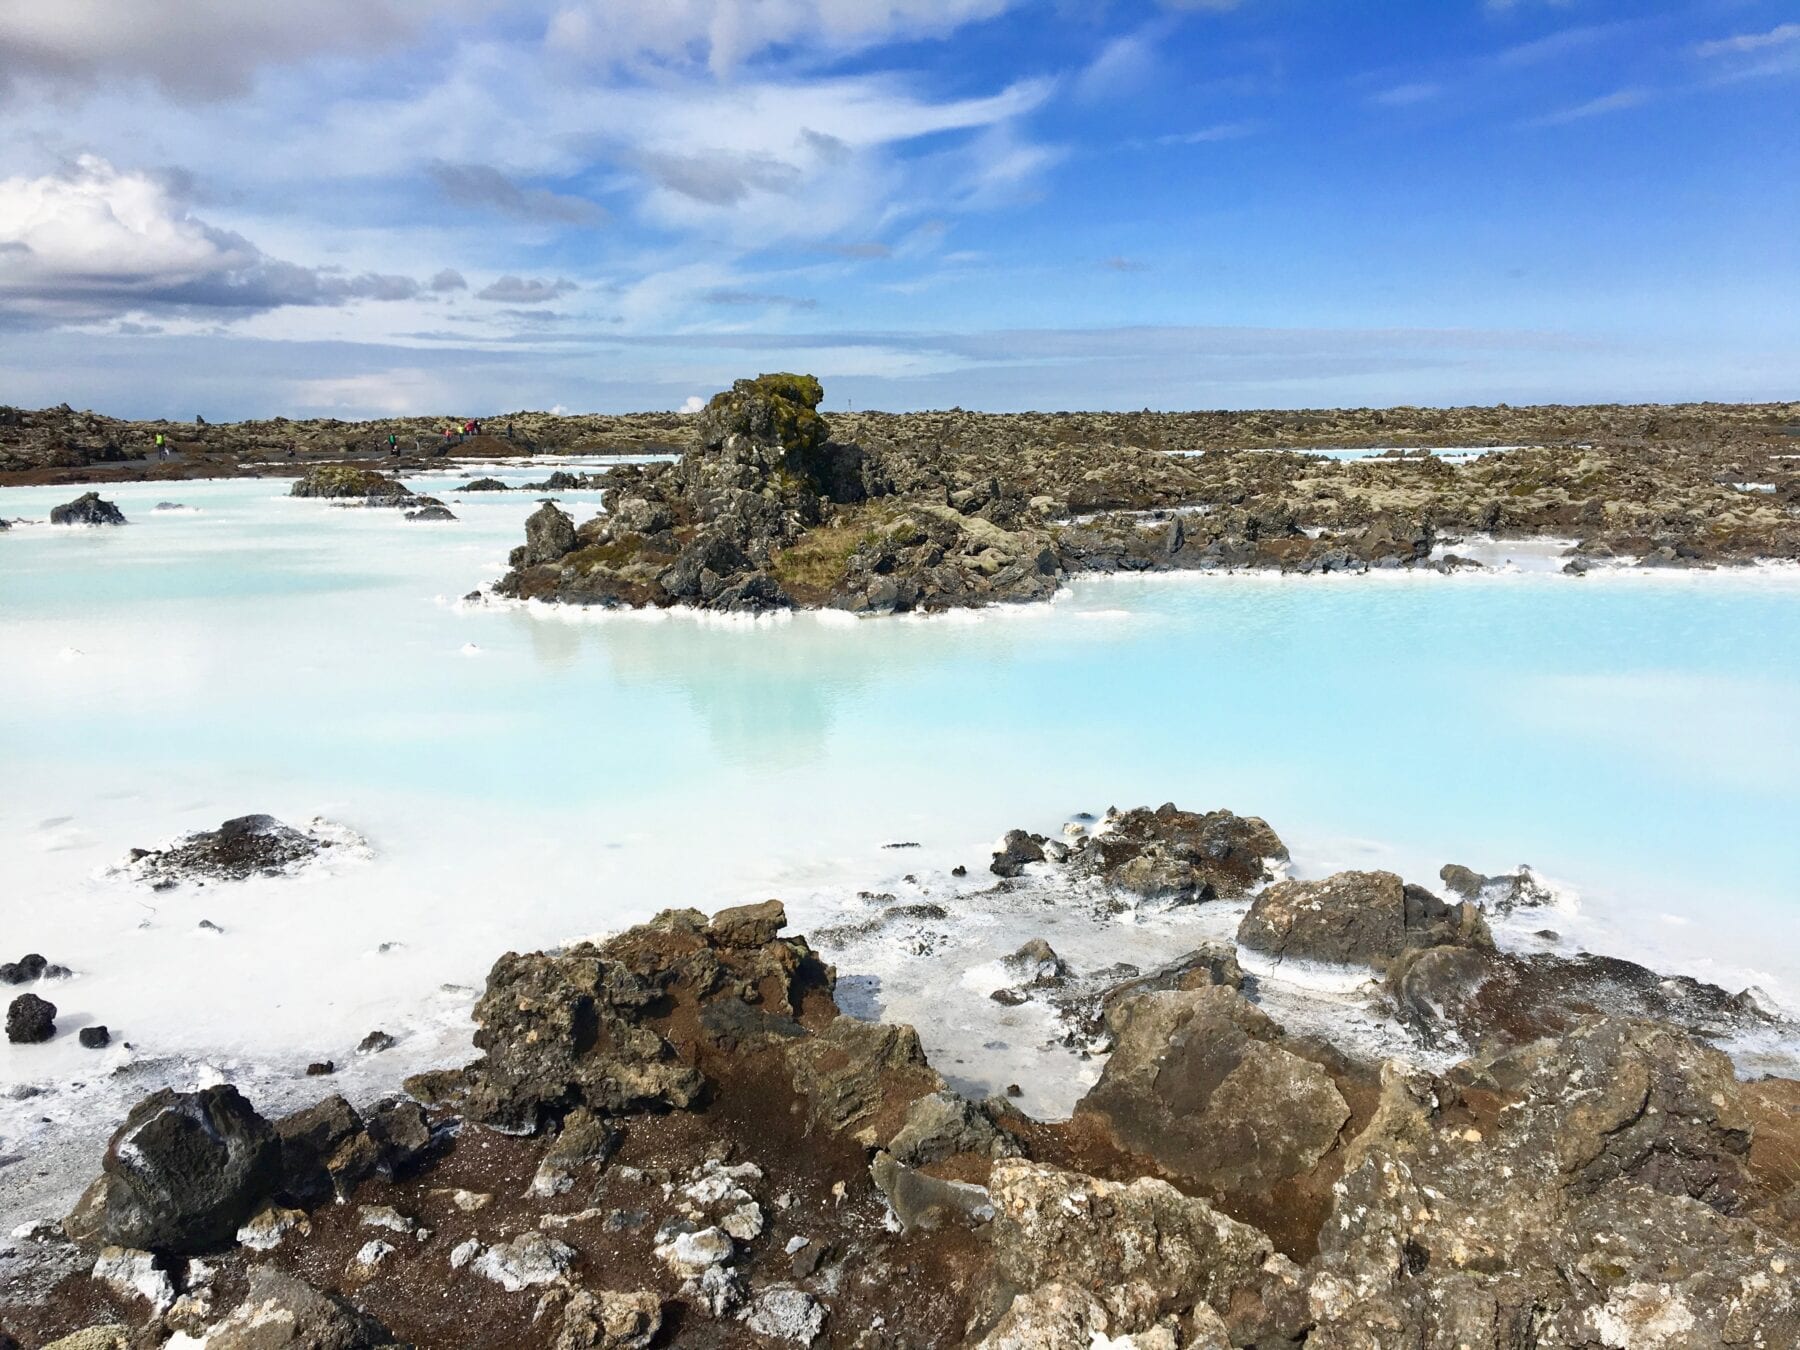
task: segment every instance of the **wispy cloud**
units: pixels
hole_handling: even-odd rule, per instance
[[[1528,119],[1523,125],[1530,127],[1551,127],[1564,125],[1635,108],[1645,104],[1650,98],[1648,91],[1641,89],[1623,89],[1573,106]]]
[[[1440,84],[1433,82],[1413,82],[1390,87],[1372,95],[1370,101],[1383,106],[1398,107],[1410,106],[1436,100],[1445,92]]]
[[[818,308],[818,302],[815,298],[720,288],[705,293],[701,298],[703,303],[714,306],[731,307],[783,308],[797,310],[810,310]]]
[[[1195,145],[1224,142],[1248,137],[1255,134],[1261,129],[1260,124],[1252,121],[1233,121],[1214,124],[1189,131],[1168,133],[1143,141],[1137,141],[1138,145],[1174,146]]]
[[[1103,260],[1101,265],[1104,269],[1121,273],[1135,273],[1144,272],[1149,270],[1148,264],[1138,260],[1118,255]]]
[[[1504,67],[1523,67],[1566,59],[1627,35],[1639,26],[1634,20],[1610,23],[1581,25],[1565,28],[1538,38],[1504,48],[1494,56],[1494,62]]]
[[[523,186],[493,166],[476,163],[453,163],[437,160],[427,170],[447,200],[459,205],[491,209],[517,218],[573,225],[590,225],[601,222],[607,213],[596,203],[578,196],[557,193],[543,188]]]
[[[1765,32],[1740,34],[1699,43],[1694,49],[1695,55],[1708,66],[1714,83],[1724,84],[1754,78],[1800,74],[1800,23],[1785,23]]]
[[[1785,23],[1763,33],[1742,34],[1700,43],[1694,49],[1696,54],[1702,58],[1759,53],[1774,49],[1800,45],[1800,23]]]

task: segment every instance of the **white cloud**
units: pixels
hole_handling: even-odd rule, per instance
[[[1800,23],[1785,23],[1765,33],[1742,34],[1701,43],[1695,49],[1696,54],[1704,58],[1733,55],[1746,55],[1794,45],[1800,45]]]
[[[678,411],[684,415],[694,415],[704,410],[708,401],[701,396],[695,395],[687,398],[680,407]]]
[[[1398,85],[1381,91],[1372,96],[1371,101],[1384,106],[1397,107],[1411,106],[1431,101],[1440,97],[1444,93],[1441,85],[1429,82],[1417,82]]]
[[[559,8],[549,27],[547,41],[553,49],[600,61],[628,63],[648,57],[670,62],[700,60],[719,76],[729,74],[744,62],[772,48],[791,44],[815,54],[858,50],[887,41],[947,36],[967,23],[996,17],[1018,0],[572,0]]]
[[[258,67],[268,63],[290,63],[328,52],[377,52],[414,35],[424,24],[462,17],[498,6],[498,0],[310,0],[296,5],[255,0],[7,0],[0,8],[0,74],[84,80],[146,77],[181,95],[217,97],[242,91]]]
[[[1211,144],[1244,138],[1256,134],[1260,124],[1248,121],[1239,121],[1214,124],[1186,132],[1164,134],[1155,138],[1154,144],[1164,146]]]
[[[526,278],[510,274],[501,277],[476,293],[476,298],[485,301],[517,305],[524,304],[529,305],[546,303],[560,298],[579,289],[576,283],[566,278],[558,278],[553,281],[537,278]]]
[[[268,256],[240,234],[210,224],[192,215],[171,191],[164,176],[119,170],[103,159],[85,155],[65,172],[35,178],[17,177],[0,180],[0,308],[49,320],[80,321],[156,309],[252,312],[290,305],[335,305],[357,300],[408,300],[421,292],[419,282],[404,276],[305,267]]]
[[[1154,35],[1140,33],[1116,37],[1105,43],[1095,57],[1074,81],[1073,92],[1078,99],[1091,102],[1128,95],[1138,91],[1151,79],[1156,67]]]
[[[1549,127],[1563,125],[1638,107],[1647,102],[1650,96],[1647,91],[1639,89],[1624,89],[1566,108],[1548,113],[1528,120],[1525,125],[1535,127]]]

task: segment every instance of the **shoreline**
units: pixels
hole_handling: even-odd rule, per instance
[[[1001,958],[1027,938],[1044,935],[1081,970],[1102,970],[1126,959],[1151,968],[1202,942],[1229,941],[1250,900],[1215,900],[1189,906],[1143,901],[1116,915],[1095,910],[1107,888],[1033,867],[1021,882],[996,882],[973,853],[968,879],[951,878],[948,865],[954,846],[893,851],[893,869],[784,887],[775,876],[724,886],[712,904],[779,893],[814,934],[820,951],[838,967],[846,1011],[870,1019],[898,1017],[917,1026],[934,1062],[968,1095],[997,1093],[1009,1079],[1029,1081],[1053,1064],[1064,1094],[1089,1084],[1097,1071],[1041,1010],[995,1008],[978,986],[993,978]],[[70,1140],[61,1124],[7,1132],[43,1165],[50,1160],[62,1180],[25,1187],[27,1198],[0,1202],[0,1231],[45,1217],[44,1209],[72,1202],[83,1159],[108,1129],[106,1101],[115,1121],[130,1098],[154,1087],[239,1081],[260,1101],[302,1103],[323,1085],[339,1085],[356,1100],[374,1100],[399,1088],[403,1077],[442,1067],[468,1050],[467,1015],[478,995],[478,968],[463,982],[451,971],[427,1013],[399,1019],[371,1012],[365,1020],[400,1034],[401,1048],[363,1057],[330,1042],[294,1043],[283,1053],[259,1047],[114,1050],[72,1060],[75,1074],[93,1084],[72,1093],[26,1075],[13,1080],[10,1088],[32,1090],[6,1113],[88,1123]],[[1435,1072],[1447,1068],[1461,1052],[1423,1045],[1385,1010],[1378,976],[1352,967],[1285,966],[1246,954],[1242,967],[1255,986],[1253,1000],[1286,1026],[1363,1057],[1401,1056]],[[1564,883],[1551,883],[1551,906],[1493,920],[1502,951],[1571,958],[1591,950],[1582,939],[1534,937],[1544,924],[1585,929],[1597,920],[1615,940],[1602,953],[1632,949],[1616,939],[1653,917],[1643,912],[1591,915]],[[1745,1079],[1773,1071],[1800,1077],[1800,1003],[1770,1005],[1789,1020],[1738,1047]],[[1352,850],[1323,855],[1308,847],[1306,876],[1330,876],[1336,866],[1394,865]],[[257,883],[303,903],[308,888],[332,885],[340,870]],[[1026,1104],[1040,1120],[1064,1119],[1074,1099],[1034,1092]],[[613,927],[566,933],[551,951],[617,934],[634,920],[622,913]],[[314,1081],[301,1072],[309,1060],[333,1058],[339,1075]],[[10,1070],[29,1066],[35,1047],[5,1047]],[[79,996],[80,980],[43,986],[50,998]],[[945,1001],[938,974],[947,962],[960,995]],[[1678,961],[1657,968],[1682,975],[1706,970]],[[1023,1035],[1025,1043],[995,1054],[995,1032],[1006,1042]],[[103,883],[126,898],[129,883],[115,877]],[[352,865],[361,873],[384,865],[379,857]],[[0,1172],[0,1196],[15,1179]],[[658,907],[647,898],[637,918]]]
[[[723,1163],[714,1145],[736,1141],[722,1156],[751,1167],[737,1179],[746,1184],[769,1176],[788,1179],[792,1200],[754,1186],[729,1204],[760,1204],[757,1217],[740,1230],[726,1225],[736,1240],[724,1248],[749,1277],[722,1288],[699,1282],[700,1271],[675,1268],[678,1291],[672,1283],[660,1288],[655,1301],[664,1316],[685,1306],[685,1316],[720,1320],[760,1315],[755,1310],[767,1299],[817,1313],[820,1326],[832,1318],[840,1329],[870,1325],[869,1297],[858,1285],[809,1281],[821,1263],[806,1266],[801,1279],[774,1285],[774,1266],[757,1275],[758,1238],[774,1223],[778,1237],[794,1224],[812,1242],[848,1196],[859,1230],[873,1243],[863,1260],[905,1261],[909,1251],[916,1266],[920,1233],[929,1230],[940,1247],[957,1230],[956,1223],[972,1224],[977,1240],[968,1257],[980,1269],[987,1243],[1011,1242],[1004,1197],[1027,1171],[1040,1182],[1092,1187],[1140,1185],[1140,1179],[1163,1174],[1180,1183],[1167,1192],[1200,1197],[1223,1208],[1232,1223],[1248,1222],[1271,1233],[1275,1250],[1299,1264],[1284,1279],[1300,1279],[1300,1267],[1328,1269],[1333,1248],[1308,1236],[1311,1226],[1333,1209],[1332,1191],[1315,1189],[1312,1183],[1267,1194],[1226,1179],[1220,1163],[1196,1161],[1191,1145],[1177,1142],[1185,1126],[1155,1123],[1156,1090],[1131,1085],[1147,1047],[1167,1033],[1153,1020],[1167,1009],[1261,1019],[1256,1032],[1300,1078],[1277,1093],[1301,1093],[1283,1109],[1303,1112],[1328,1082],[1348,1101],[1346,1135],[1334,1142],[1322,1135],[1322,1154],[1253,1154],[1264,1158],[1259,1167],[1275,1166],[1311,1178],[1354,1175],[1364,1150],[1380,1147],[1382,1108],[1364,1094],[1391,1080],[1455,1085],[1496,1057],[1587,1053],[1577,1048],[1591,1044],[1615,1045],[1606,1055],[1633,1054],[1631,1037],[1675,1037],[1681,1073],[1717,1073],[1691,1056],[1706,1054],[1668,1026],[1619,1020],[1618,1011],[1603,1006],[1597,1019],[1583,1011],[1578,999],[1563,1026],[1543,1040],[1500,1030],[1506,1014],[1491,1033],[1498,1038],[1485,1049],[1457,1040],[1420,1040],[1420,1031],[1396,1022],[1385,997],[1372,994],[1372,987],[1403,989],[1408,978],[1392,968],[1386,975],[1363,967],[1360,983],[1335,989],[1320,974],[1342,978],[1345,965],[1293,968],[1255,955],[1246,936],[1263,910],[1279,911],[1278,896],[1294,887],[1337,886],[1383,873],[1342,873],[1320,882],[1295,884],[1279,859],[1258,859],[1252,871],[1232,875],[1257,877],[1241,897],[1203,900],[1197,906],[1157,899],[1140,889],[1147,883],[1133,860],[1158,860],[1155,867],[1210,869],[1218,865],[1181,850],[1188,817],[1170,807],[1109,815],[1093,824],[1062,831],[1070,846],[1052,848],[1045,837],[1011,833],[993,856],[992,874],[947,901],[955,911],[904,896],[864,896],[862,905],[873,928],[833,938],[826,927],[815,928],[820,942],[815,949],[804,938],[775,938],[788,916],[778,901],[720,912],[704,930],[705,916],[670,911],[648,925],[572,942],[536,955],[510,956],[498,960],[488,977],[486,993],[463,1004],[465,1013],[472,1007],[484,1032],[476,1039],[489,1055],[468,1070],[455,1070],[456,1042],[448,1039],[438,1047],[444,1061],[421,1069],[409,1064],[406,1091],[410,1096],[392,1097],[394,1083],[349,1078],[296,1079],[283,1091],[268,1079],[242,1079],[250,1089],[250,1101],[271,1119],[290,1112],[289,1121],[312,1120],[306,1103],[334,1091],[350,1091],[353,1119],[417,1120],[408,1130],[429,1129],[376,1178],[340,1180],[338,1205],[277,1210],[273,1222],[294,1231],[255,1240],[255,1250],[212,1238],[202,1250],[208,1262],[204,1278],[179,1262],[145,1262],[145,1270],[170,1272],[167,1300],[151,1287],[162,1287],[150,1276],[133,1275],[129,1287],[109,1272],[108,1261],[137,1260],[129,1251],[118,1257],[103,1255],[90,1280],[86,1264],[99,1239],[79,1206],[66,1223],[74,1247],[61,1235],[56,1214],[22,1213],[7,1224],[23,1223],[0,1260],[19,1293],[0,1301],[0,1318],[16,1319],[21,1326],[67,1329],[111,1317],[137,1324],[145,1318],[138,1291],[150,1291],[150,1332],[199,1333],[227,1313],[247,1278],[254,1298],[258,1270],[295,1270],[416,1331],[430,1319],[415,1279],[440,1280],[433,1264],[421,1265],[415,1277],[411,1260],[384,1274],[359,1270],[358,1261],[385,1261],[366,1256],[369,1224],[410,1235],[417,1228],[421,1254],[440,1261],[471,1222],[482,1236],[473,1249],[501,1252],[496,1260],[510,1261],[506,1237],[522,1233],[518,1222],[501,1223],[503,1214],[524,1215],[525,1231],[556,1235],[558,1272],[568,1263],[590,1263],[598,1258],[578,1237],[607,1214],[605,1196],[629,1196],[644,1171],[673,1178],[662,1188],[664,1202],[690,1176],[697,1186]],[[516,1124],[507,1101],[537,1101],[535,1094],[552,1090],[529,1079],[492,1096],[507,1056],[521,1052],[526,1042],[513,1039],[546,1015],[556,1027],[557,985],[537,983],[553,972],[581,970],[589,955],[638,950],[631,969],[653,973],[656,961],[701,959],[693,971],[714,971],[718,960],[729,970],[760,972],[752,976],[760,993],[746,996],[753,1013],[729,1013],[730,1021],[708,1021],[704,1016],[695,1042],[680,1015],[654,1014],[661,1034],[675,1038],[676,1057],[658,1059],[657,1073],[684,1072],[690,1063],[714,1086],[701,1098],[689,1099],[673,1078],[667,1090],[675,1095],[662,1107],[615,1103],[605,1113],[616,1138],[600,1152],[570,1153],[588,1117],[563,1105],[548,1107],[554,1113],[542,1131]],[[970,966],[957,983],[982,1009],[983,1035],[1036,1037],[1041,1065],[1060,1054],[1068,1067],[1054,1076],[1069,1095],[1068,1109],[1056,1116],[1020,1111],[1016,1086],[999,1093],[959,1071],[955,1043],[938,1035],[929,1021],[906,1012],[933,1009],[940,1018],[968,1017],[937,980],[938,997],[915,1010],[889,1002],[862,1003],[870,979],[877,990],[895,962],[931,966],[949,951],[939,940],[889,955],[886,967],[870,966],[866,940],[893,929],[893,918],[914,932],[942,931],[944,941],[988,928],[987,943],[995,957],[988,965]],[[800,1093],[798,1111],[823,1109],[819,1103],[845,1101],[811,1122],[798,1139],[772,1128],[759,1107],[740,1123],[736,1113],[769,1092],[780,1092],[767,1077],[770,1067],[756,1017],[783,1022],[791,998],[796,1030],[779,1032],[771,1047],[786,1057]],[[837,1045],[886,1042],[897,1015],[917,1023],[926,1049],[854,1053],[844,1068],[831,1056],[809,1060],[812,1036]],[[932,1206],[948,1203],[934,1188],[949,1180],[996,1207],[946,1226],[923,1216]],[[172,1085],[194,1096],[171,1100],[239,1102],[235,1097],[217,1097],[232,1080],[231,1064],[199,1065],[197,1075]],[[922,1147],[899,1142],[947,1110],[975,1112],[949,1143]],[[92,1136],[57,1152],[66,1171],[65,1189],[88,1182],[98,1155]],[[1616,985],[1621,997],[1665,997],[1655,991],[1671,983],[1647,971],[1631,976],[1619,963],[1570,967],[1635,982],[1636,994],[1627,993],[1628,985]],[[717,997],[737,1006],[728,993],[708,994],[718,977],[685,973],[675,976],[680,999]],[[488,1199],[456,1206],[483,1214],[464,1221],[445,1213],[431,1198],[471,1193],[478,1182]],[[770,991],[765,975],[772,960],[799,966],[793,995]],[[599,1187],[587,1203],[556,1178],[558,1167],[580,1180],[598,1174]],[[1799,1084],[1769,1084],[1762,1079],[1741,1076],[1734,1092],[1754,1093],[1756,1101]],[[1044,861],[1020,868],[1007,862],[1032,839],[1043,840]],[[1137,962],[1121,965],[1121,938],[1152,933]],[[1536,916],[1567,914],[1569,900],[1548,889],[1536,903],[1549,907],[1528,912]],[[670,1233],[699,1231],[708,1221],[696,1210],[689,1228],[657,1229],[655,1255],[661,1259]],[[650,1281],[649,1269],[620,1256],[602,1267],[615,1280],[622,1269]],[[505,1322],[529,1308],[534,1297],[495,1306],[486,1314]],[[470,1343],[537,1344],[518,1339],[524,1333],[489,1330]],[[1507,957],[1515,943],[1502,940],[1497,958],[1528,972],[1540,956]],[[1482,1136],[1490,1130],[1463,1131],[1459,1125],[1453,1138],[1486,1147]],[[1527,1111],[1566,1111],[1569,1104],[1545,1097]],[[1007,954],[1021,933],[1048,933],[1051,943],[1035,938]],[[1434,945],[1418,952],[1429,957],[1468,949]],[[837,1152],[840,1133],[856,1129],[853,1148]],[[981,992],[990,983],[1015,991],[989,1000]],[[802,981],[822,980],[822,994],[801,994]],[[692,958],[694,935],[704,934],[715,956],[703,948]],[[1066,1251],[1045,1268],[1054,1275],[1071,1258]],[[1654,1128],[1679,1128],[1678,1108]],[[1120,856],[1113,841],[1145,840]],[[539,1050],[518,1061],[520,1073],[538,1062]],[[182,1304],[180,1295],[202,1288],[207,1295]],[[830,1086],[842,1075],[857,1083],[853,1089]],[[929,1112],[917,1105],[921,1093],[933,1093]],[[156,1087],[157,1078],[138,1079],[138,1090]],[[973,1147],[983,1161],[956,1160]],[[990,1318],[1005,1309],[1009,1295],[983,1317]],[[825,1265],[842,1252],[822,1247]],[[970,906],[988,899],[987,918]],[[1513,911],[1520,924],[1542,921]],[[508,1020],[523,1015],[526,1019],[511,1031]],[[1075,1168],[1077,1176],[1042,1169]],[[1237,818],[1218,812],[1230,829]],[[740,1134],[742,1123],[765,1121]],[[468,1058],[468,1040],[461,1041],[461,1058]],[[1098,859],[1099,873],[1082,870]],[[801,1343],[810,1343],[819,1333],[816,1327]],[[826,1169],[824,1182],[807,1179]],[[833,962],[835,969],[817,965],[817,959]],[[829,1182],[836,1201],[822,1193]],[[893,1142],[882,1144],[905,1121]],[[1661,1072],[1670,1070],[1669,1061],[1660,1058]],[[1224,874],[1206,871],[1224,885]],[[926,1272],[925,1279],[953,1278]],[[934,1335],[929,1344],[950,1344]],[[1800,1060],[1788,1060],[1791,1074]],[[1552,984],[1562,984],[1562,976],[1552,976]]]

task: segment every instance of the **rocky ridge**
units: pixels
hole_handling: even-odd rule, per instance
[[[1573,540],[1564,569],[1576,574],[1613,560],[1676,566],[1800,558],[1800,489],[1781,424],[1723,417],[1703,441],[1698,418],[1682,419],[1683,443],[1663,443],[1660,424],[1643,423],[1634,438],[1493,450],[1461,463],[1425,453],[1346,462],[1293,451],[1216,450],[1180,456],[1143,444],[1142,434],[1101,444],[1051,434],[1039,418],[991,423],[992,439],[974,439],[946,423],[935,440],[904,423],[818,414],[823,391],[811,376],[780,374],[739,381],[695,418],[695,444],[672,465],[620,466],[606,475],[605,512],[580,525],[551,503],[538,512],[497,591],[505,597],[607,606],[685,606],[740,611],[832,607],[862,613],[928,611],[1049,597],[1070,573],[1261,568],[1304,573],[1478,566],[1453,551],[1468,536]],[[867,430],[867,443],[839,436]]]

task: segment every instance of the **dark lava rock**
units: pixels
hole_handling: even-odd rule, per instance
[[[411,522],[455,522],[458,518],[447,507],[440,505],[432,505],[406,513],[404,519]]]
[[[329,844],[266,815],[256,813],[226,821],[217,830],[194,833],[162,851],[137,851],[128,869],[145,880],[175,882],[197,879],[236,881],[260,874],[275,874],[318,855]]]
[[[111,1035],[108,1027],[101,1024],[81,1028],[78,1033],[79,1042],[84,1048],[95,1049],[106,1048],[111,1042]]]
[[[363,1055],[380,1053],[392,1048],[398,1042],[394,1036],[380,1029],[370,1031],[356,1046],[356,1053]]]
[[[583,942],[560,953],[508,954],[495,963],[476,1009],[476,1044],[486,1055],[466,1072],[466,1105],[469,1115],[496,1128],[525,1133],[579,1105],[601,1114],[690,1107],[701,1101],[706,1078],[666,1037],[668,1001],[679,996],[699,1027],[708,1008],[736,1000],[777,1019],[794,1018],[809,990],[829,990],[832,977],[804,941],[773,936],[785,917],[777,903],[726,909],[710,921],[696,911],[671,911],[600,946]],[[740,1018],[728,1025],[713,1018],[713,1026],[728,1038],[756,1032]],[[443,1083],[418,1083],[417,1095],[439,1096]],[[779,1025],[769,1024],[769,1036],[781,1040]]]
[[[275,1127],[280,1140],[281,1192],[309,1206],[334,1195],[348,1196],[362,1180],[373,1174],[379,1162],[379,1150],[367,1136],[361,1116],[343,1095],[334,1095],[279,1120]]]
[[[30,953],[16,961],[0,964],[0,983],[15,985],[31,982],[45,975],[48,968],[47,960],[40,954]]]
[[[281,1180],[282,1146],[275,1129],[229,1084],[190,1093],[162,1090],[140,1101],[111,1139],[103,1163],[103,1174],[77,1208],[98,1215],[97,1236],[104,1241],[127,1247],[179,1254],[201,1253],[231,1243],[238,1227],[273,1193]]]
[[[1362,965],[1384,970],[1396,956],[1410,949],[1450,944],[1492,949],[1492,937],[1476,906],[1466,901],[1450,906],[1422,887],[1406,885],[1394,872],[1341,872],[1316,883],[1293,880],[1278,883],[1259,894],[1240,924],[1236,938],[1240,946],[1274,959]]]
[[[117,506],[101,499],[97,492],[90,491],[68,503],[53,507],[50,517],[52,525],[116,526],[128,524],[126,518]]]
[[[310,469],[305,475],[294,482],[289,495],[304,498],[361,499],[370,504],[388,506],[408,504],[414,500],[414,494],[399,481],[372,470],[341,464],[326,464]]]
[[[453,491],[462,492],[495,491],[508,491],[507,485],[500,480],[489,477],[483,477],[464,484]]]
[[[34,994],[26,993],[16,997],[9,1006],[6,1019],[7,1041],[16,1044],[40,1043],[52,1039],[55,1029],[56,1006]]]
[[[333,1074],[336,1070],[335,1062],[328,1060],[310,1062],[306,1067],[305,1072],[307,1076],[327,1076]]]
[[[530,566],[557,562],[575,549],[576,537],[573,521],[568,515],[552,503],[547,502],[527,519],[523,561]]]
[[[1027,864],[1045,861],[1044,838],[1016,828],[1006,834],[999,850],[994,853],[989,870],[996,875],[1006,878],[1016,878],[1022,875]]]

